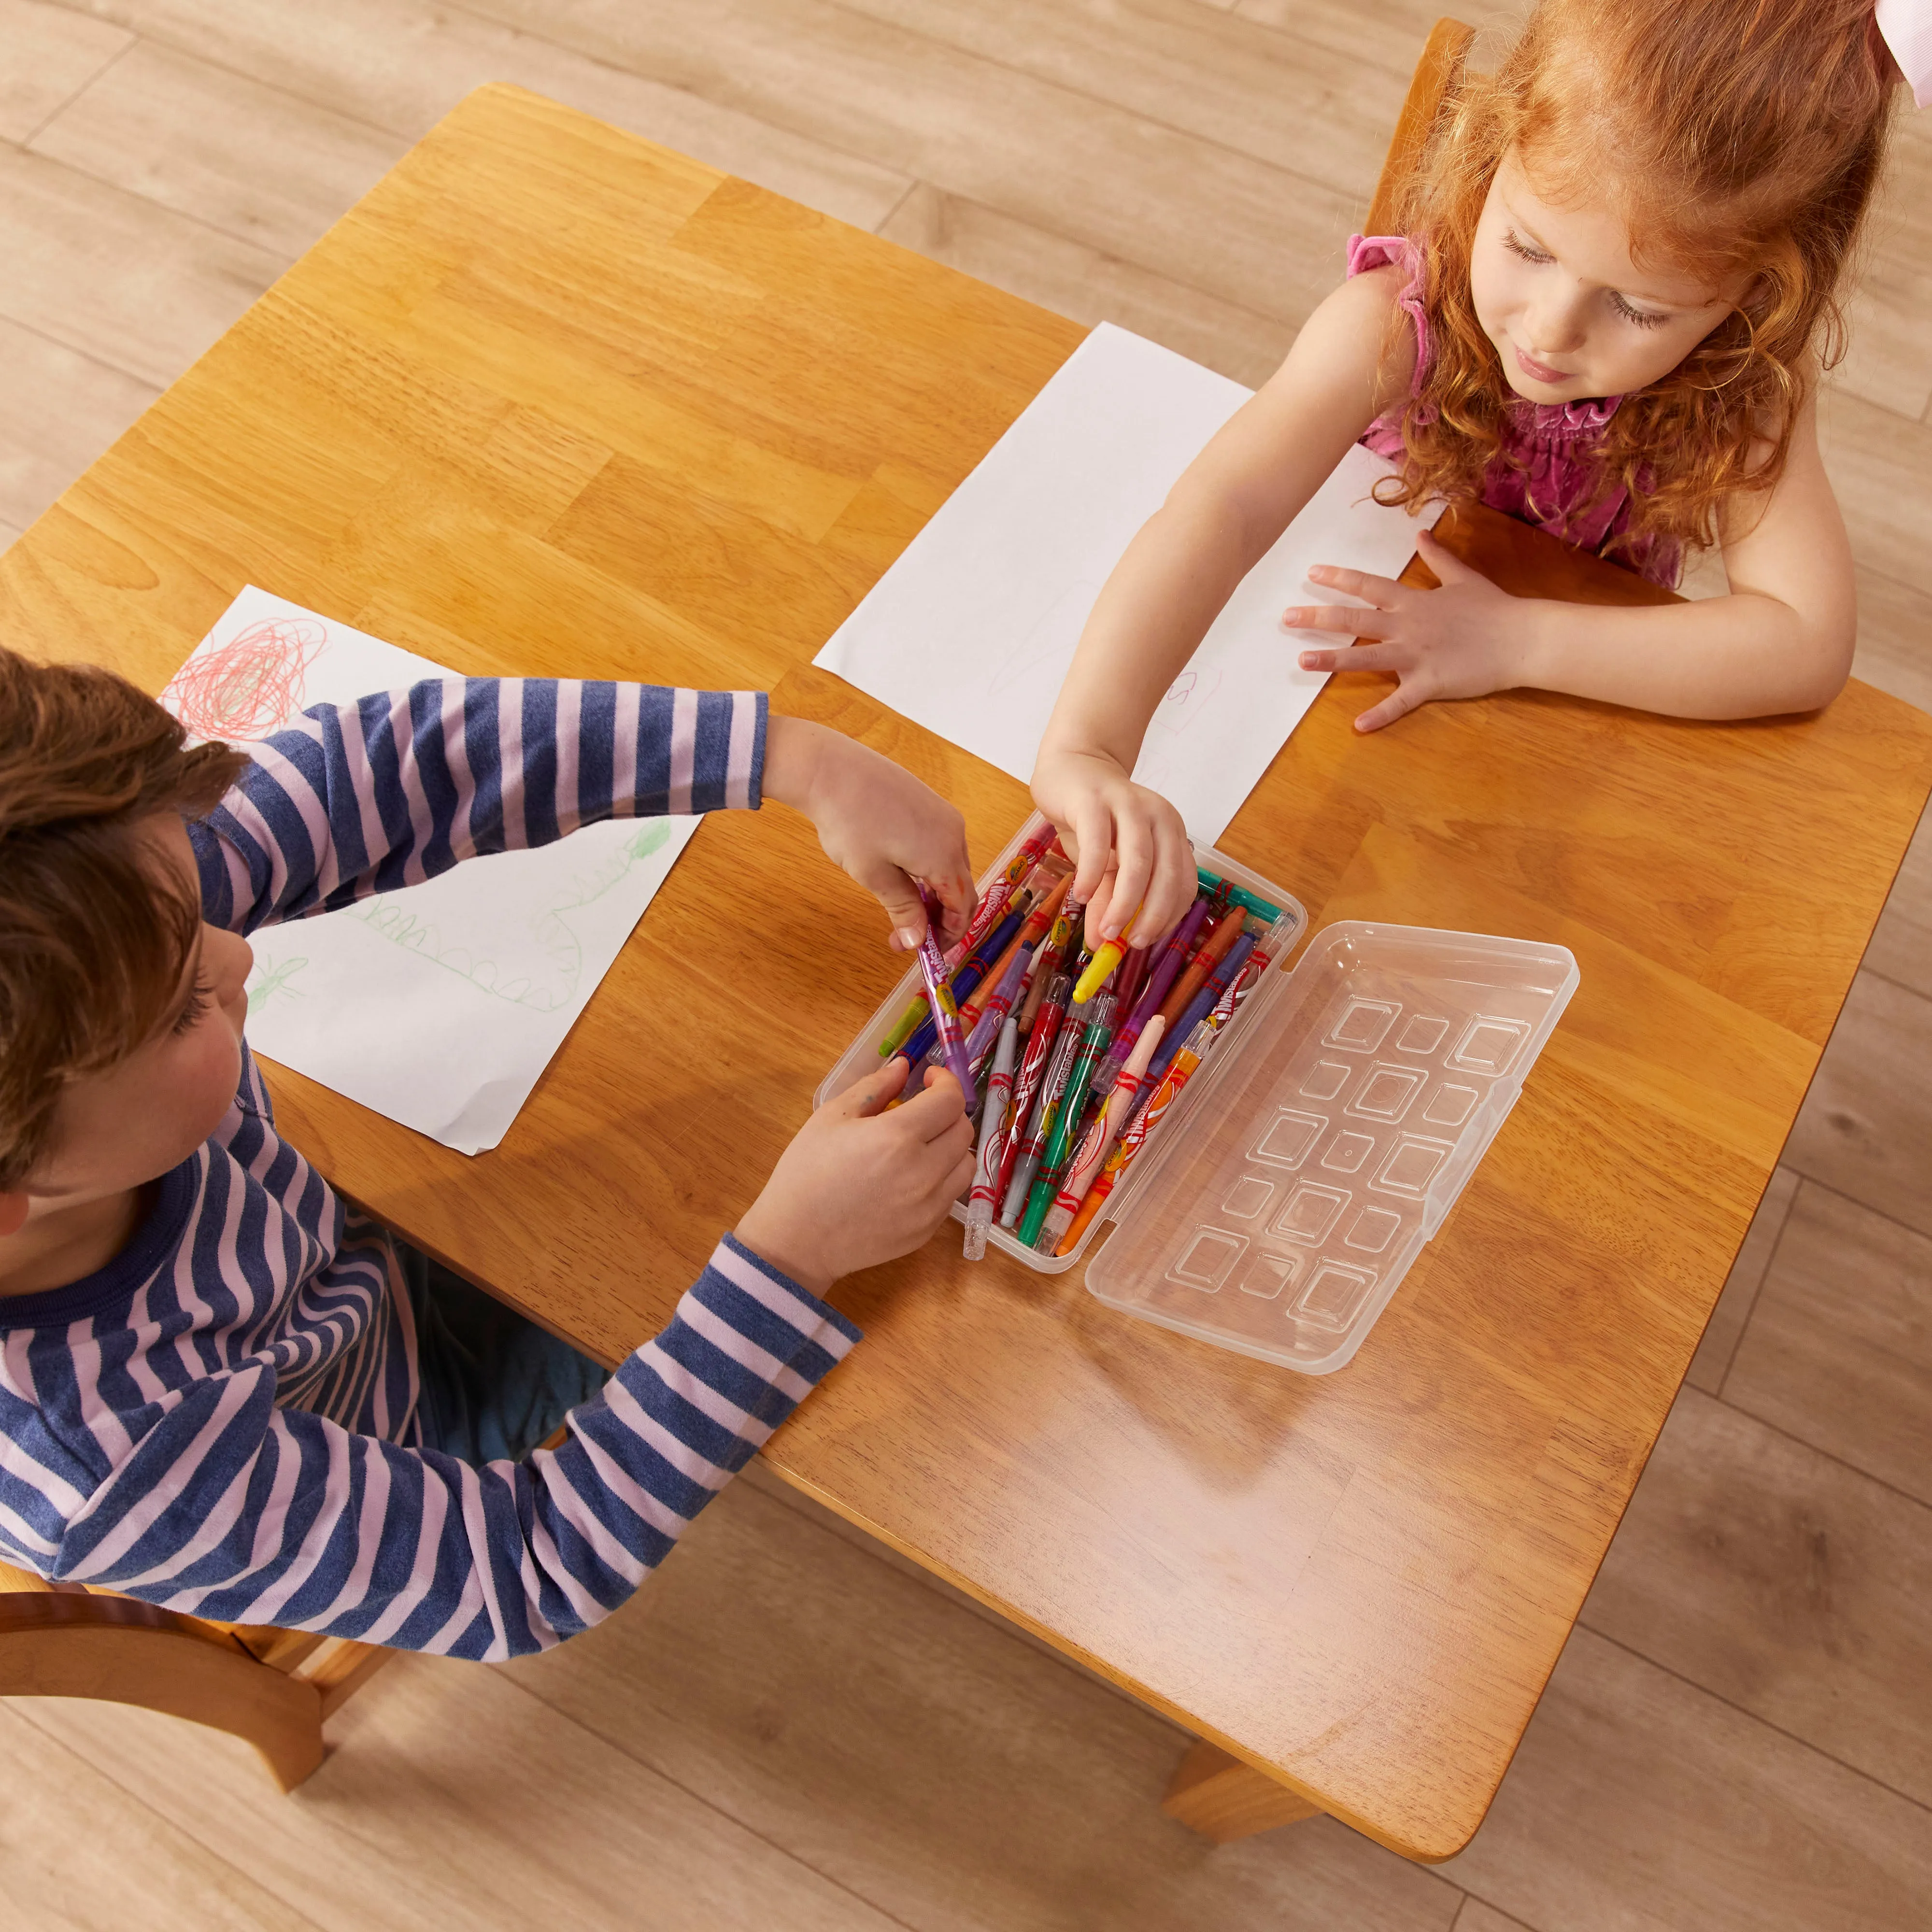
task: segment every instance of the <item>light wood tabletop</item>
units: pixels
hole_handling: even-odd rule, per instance
[[[1675,723],[1533,693],[1431,706],[1366,740],[1349,729],[1374,681],[1340,678],[1323,694],[1222,841],[1328,921],[1364,916],[1561,940],[1580,961],[1582,986],[1466,1194],[1348,1369],[1304,1378],[1110,1312],[1066,1276],[961,1261],[955,1234],[835,1291],[868,1338],[765,1452],[788,1480],[1276,1780],[1202,1760],[1196,1780],[1256,1823],[1293,1815],[1296,1793],[1412,1857],[1450,1856],[1478,1826],[1562,1646],[1678,1386],[1832,1025],[1932,778],[1932,719],[1856,682],[1819,717],[1736,726]],[[582,675],[772,690],[776,708],[833,723],[895,755],[960,803],[982,863],[1029,808],[1022,787],[810,667],[812,654],[1082,338],[1080,327],[858,231],[512,88],[468,99],[310,253],[11,549],[0,567],[0,636],[31,653],[106,662],[157,691],[243,584],[251,581],[470,673]],[[284,1129],[345,1191],[470,1276],[611,1360],[655,1330],[807,1112],[814,1087],[899,972],[876,907],[820,858],[807,824],[778,808],[707,821],[498,1150],[466,1160],[280,1069],[270,1075]],[[1641,596],[1631,578],[1480,518],[1458,540],[1514,589]]]

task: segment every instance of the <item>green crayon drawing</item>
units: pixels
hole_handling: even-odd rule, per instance
[[[538,1012],[557,1012],[577,998],[583,970],[582,944],[568,916],[598,902],[620,884],[638,863],[659,851],[670,837],[672,826],[664,820],[647,820],[594,867],[572,880],[526,926],[544,958],[548,970],[543,976],[503,973],[495,959],[459,940],[446,939],[434,922],[418,916],[405,897],[380,894],[348,910],[346,916],[358,919],[374,934],[420,959],[443,969],[494,998]]]
[[[299,956],[279,961],[266,954],[258,954],[254,972],[247,992],[248,1012],[251,1018],[274,998],[298,999],[305,997],[301,988],[290,982],[309,963],[306,957]]]

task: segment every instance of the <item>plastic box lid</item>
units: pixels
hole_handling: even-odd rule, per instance
[[[1088,1268],[1087,1287],[1103,1302],[1130,1314],[1305,1373],[1331,1372],[1352,1358],[1425,1243],[1435,1234],[1504,1119],[1580,977],[1574,955],[1558,944],[1351,920],[1319,930],[1292,972],[1268,974],[1223,1045],[1208,1057],[1122,1184],[1114,1233]]]

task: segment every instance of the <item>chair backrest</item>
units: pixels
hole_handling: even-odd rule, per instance
[[[1474,32],[1472,28],[1452,18],[1439,18],[1432,29],[1415,70],[1382,167],[1364,232],[1371,236],[1392,233],[1400,186],[1416,168],[1435,129],[1448,93],[1460,73]]]

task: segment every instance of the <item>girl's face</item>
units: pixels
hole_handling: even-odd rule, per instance
[[[1718,289],[1687,279],[1680,272],[1637,267],[1630,260],[1628,232],[1608,206],[1562,207],[1539,198],[1513,154],[1505,158],[1493,182],[1474,237],[1471,272],[1472,300],[1479,323],[1496,348],[1505,376],[1516,393],[1534,404],[1557,404],[1636,392],[1668,374],[1731,312],[1745,287]]]

